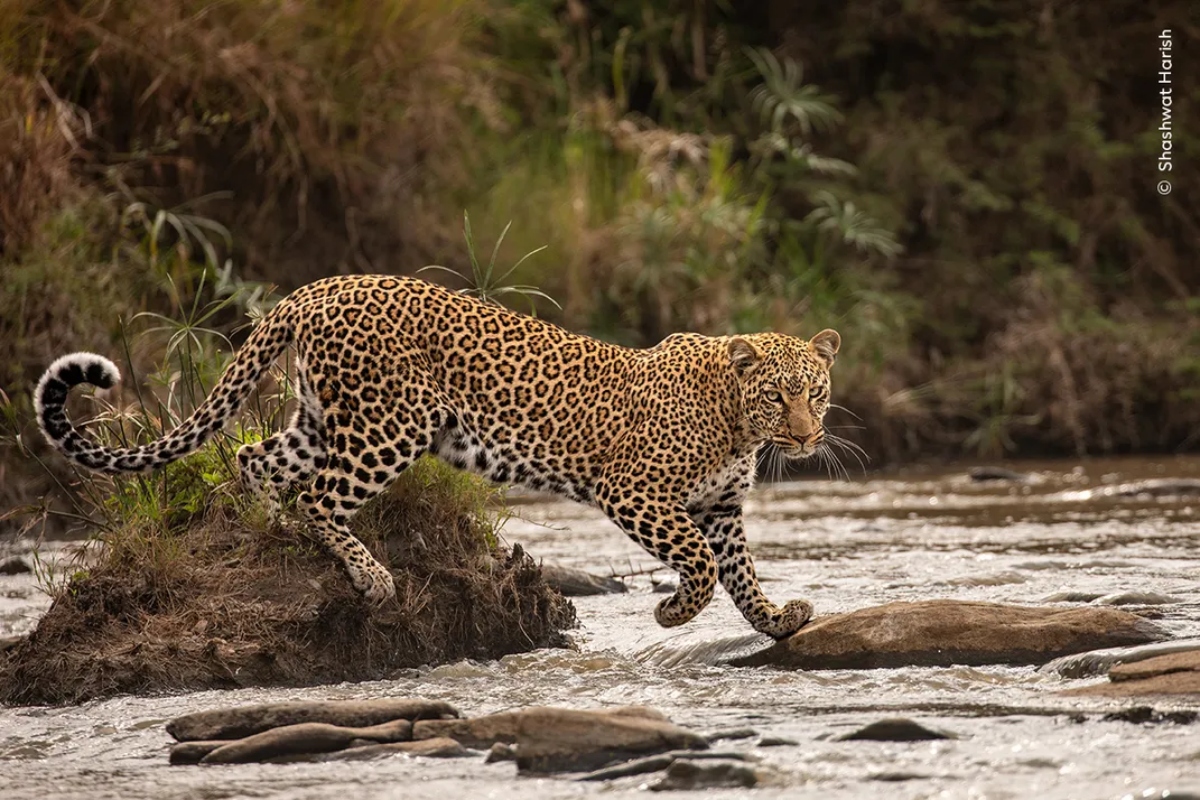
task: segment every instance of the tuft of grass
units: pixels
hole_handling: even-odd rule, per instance
[[[518,295],[529,301],[530,312],[536,316],[535,298],[545,299],[561,311],[561,306],[550,296],[533,286],[506,283],[507,279],[531,257],[546,249],[545,245],[528,252],[501,274],[497,275],[495,269],[497,256],[512,225],[510,220],[498,238],[486,267],[482,266],[477,255],[468,212],[464,212],[464,237],[471,266],[471,286],[460,291],[478,298],[488,303],[499,304],[499,299],[507,295]],[[459,273],[441,265],[430,265],[417,270],[418,274],[429,271],[438,271],[459,278]]]

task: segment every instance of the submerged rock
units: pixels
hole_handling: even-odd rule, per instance
[[[1044,597],[1040,602],[1063,602],[1090,603],[1104,596],[1104,594],[1100,592],[1070,591],[1062,591]]]
[[[475,718],[420,721],[414,724],[413,737],[418,740],[436,737],[449,737],[470,748],[487,749],[498,743],[514,745],[518,771],[540,773],[593,770],[617,762],[678,749],[702,750],[708,748],[708,742],[702,735],[664,721],[659,713],[636,707],[609,711],[589,711],[544,707],[537,707]]]
[[[1001,481],[1009,481],[1022,482],[1030,480],[1028,474],[997,466],[979,466],[968,469],[968,475],[972,481],[978,482]]]
[[[577,781],[602,781],[665,770],[678,760],[714,760],[756,762],[760,760],[755,754],[733,751],[672,751],[656,755],[642,758],[593,771],[577,777]]]
[[[719,741],[733,741],[753,738],[759,735],[758,732],[750,728],[739,728],[735,729],[725,730],[711,732],[706,735],[706,739],[711,743]]]
[[[957,739],[957,735],[932,729],[906,718],[888,718],[871,723],[856,731],[836,737],[835,741],[848,741],[857,740],[902,742],[951,739]]]
[[[1165,639],[1166,634],[1159,626],[1134,614],[1107,607],[1064,608],[1018,606],[969,601],[931,600],[915,602],[898,602],[818,619],[791,636],[759,652],[728,662],[735,666],[770,666],[794,669],[859,669],[931,666],[1005,664],[1016,665],[1041,664],[1060,656],[1107,647],[1141,644]]]
[[[621,580],[611,577],[597,576],[582,570],[551,564],[542,564],[541,569],[543,579],[548,586],[557,590],[566,597],[624,593],[628,591],[628,586]]]
[[[682,790],[690,790],[714,788],[752,788],[760,782],[759,773],[752,767],[736,761],[722,761],[707,763],[691,760],[676,760],[667,768],[665,778],[649,787],[653,791]]]
[[[1105,595],[1095,599],[1095,604],[1116,606],[1127,605],[1167,605],[1182,602],[1179,598],[1165,594],[1150,592],[1130,591]]]
[[[1119,664],[1133,663],[1168,654],[1200,650],[1200,638],[1169,641],[1134,647],[1113,648],[1061,657],[1046,664],[1039,668],[1040,672],[1057,674],[1066,678],[1084,678],[1107,674],[1111,668]]]
[[[785,737],[771,736],[762,736],[757,743],[758,747],[769,747],[796,746],[800,743],[796,740]]]
[[[408,698],[388,698],[376,700],[364,700],[296,702],[256,705],[192,713],[172,720],[166,726],[167,732],[178,741],[217,740],[238,739],[272,729],[304,723],[323,723],[344,728],[361,728],[398,720],[410,721],[459,717],[458,711],[447,702]]]
[[[32,572],[32,567],[23,559],[19,557],[10,557],[0,561],[0,575],[9,575],[26,574]]]
[[[1078,696],[1139,697],[1157,695],[1200,695],[1200,650],[1190,650],[1114,666],[1108,672],[1110,682],[1068,690],[1065,694]]]
[[[1187,710],[1174,710],[1160,711],[1149,706],[1134,706],[1126,709],[1104,714],[1101,718],[1102,721],[1118,721],[1136,724],[1172,724],[1189,725],[1194,723],[1200,715],[1197,711]]]

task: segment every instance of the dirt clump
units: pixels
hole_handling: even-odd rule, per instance
[[[562,631],[575,623],[574,606],[545,584],[538,566],[517,544],[509,550],[495,537],[494,514],[460,502],[463,492],[475,490],[446,466],[417,464],[387,493],[354,518],[354,531],[394,574],[398,596],[383,608],[372,608],[356,593],[334,560],[299,533],[284,530],[295,522],[250,524],[251,516],[228,498],[217,497],[186,523],[150,534],[126,527],[106,532],[89,565],[66,580],[35,632],[0,656],[0,701],[13,704],[59,704],[123,694],[261,686],[296,686],[383,678],[396,669],[474,658],[485,659],[566,643]]]

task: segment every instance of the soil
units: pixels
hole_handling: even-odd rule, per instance
[[[384,608],[372,608],[359,597],[333,559],[301,536],[281,530],[253,531],[241,526],[235,512],[219,508],[172,536],[171,547],[152,557],[116,557],[111,546],[65,585],[33,633],[0,656],[0,701],[12,704],[64,704],[115,695],[254,686],[299,686],[385,678],[398,669],[465,659],[493,659],[508,654],[567,644],[562,631],[576,623],[574,607],[544,582],[539,566],[517,545],[511,551],[481,534],[471,517],[422,508],[393,493],[358,515],[356,533],[394,572],[398,597]],[[412,547],[414,526],[419,530],[422,547]]]

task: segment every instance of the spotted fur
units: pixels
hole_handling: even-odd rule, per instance
[[[258,325],[204,403],[180,427],[156,442],[128,450],[103,447],[79,434],[63,411],[69,389],[82,382],[108,388],[120,380],[116,366],[101,356],[81,352],[52,363],[35,390],[38,421],[47,438],[70,459],[90,469],[111,473],[150,471],[193,452],[232,418],[277,357],[290,345],[298,355],[298,407],[287,429],[237,452],[246,487],[273,496],[291,483],[307,484],[297,502],[312,532],[344,564],[355,587],[376,604],[394,597],[392,576],[349,531],[348,520],[422,454],[428,453],[493,480],[552,492],[599,508],[632,539],[679,574],[678,589],[656,607],[656,620],[666,627],[687,623],[710,602],[718,579],[753,628],[778,638],[793,634],[812,616],[810,603],[795,600],[777,608],[760,590],[743,528],[742,505],[753,481],[758,451],[769,441],[793,459],[811,456],[824,437],[823,418],[829,403],[829,372],[841,342],[836,332],[825,330],[808,340],[770,333],[728,337],[675,334],[649,350],[628,349],[571,333],[553,325],[411,278],[359,276],[324,279],[295,291]]]

